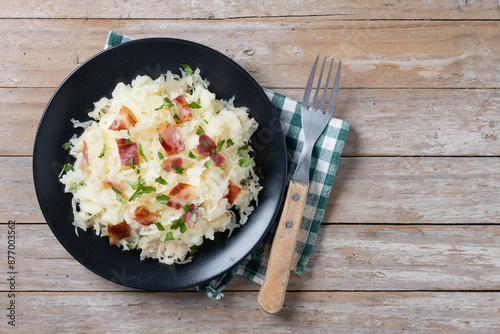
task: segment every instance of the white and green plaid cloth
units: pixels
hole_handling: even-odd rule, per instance
[[[312,176],[295,252],[293,270],[299,274],[307,271],[306,266],[312,252],[325,210],[339,162],[349,128],[349,123],[339,119],[332,118],[314,146],[310,167]],[[196,287],[199,291],[214,299],[218,299],[222,296],[221,292],[237,273],[259,284],[263,283],[268,261],[269,253],[277,221],[276,221],[272,230],[247,258],[230,271],[203,285]],[[301,130],[301,103],[269,90],[264,89],[279,117],[285,137],[290,178],[293,173],[297,164],[303,145],[304,134]],[[111,31],[108,36],[105,49],[134,39]]]

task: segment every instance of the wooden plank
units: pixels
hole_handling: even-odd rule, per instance
[[[498,111],[500,98],[497,90],[467,89],[340,89],[333,116],[348,121],[351,125],[344,149],[343,156],[478,156],[498,156],[500,152],[497,140],[500,133],[500,117]],[[276,88],[277,92],[298,101],[302,100],[303,90]]]
[[[309,273],[301,275],[291,274],[288,286],[288,291],[405,291],[428,290],[500,290],[500,226],[366,226],[326,225],[321,228],[309,266]],[[19,280],[18,290],[26,291],[131,291],[135,290],[108,281],[91,272],[73,258],[58,242],[46,225],[38,224],[28,225],[16,224],[16,268]],[[258,285],[238,275],[225,290],[231,291],[258,290]],[[0,225],[0,239],[2,245],[7,245],[7,225]],[[9,285],[6,280],[1,280],[0,291],[9,291]],[[1,258],[7,258],[7,247],[1,247],[0,254]]]
[[[237,1],[215,1],[211,2],[195,1],[168,1],[148,0],[137,2],[125,2],[114,0],[107,0],[99,2],[99,7],[93,1],[85,0],[77,2],[66,0],[61,0],[49,3],[39,0],[32,1],[28,3],[21,1],[11,2],[3,0],[0,3],[0,12],[4,18],[120,18],[191,19],[195,18],[206,19],[223,19],[243,17],[309,16],[320,16],[331,15],[338,19],[490,19],[496,19],[500,17],[498,9],[498,2],[493,0],[481,1],[453,1],[455,0],[397,2],[381,0],[363,2],[316,0],[302,0],[288,1],[285,6],[281,0],[267,0],[259,2]]]
[[[358,158],[342,157],[324,218],[324,222],[350,223],[399,224],[496,224],[500,215],[500,203],[494,201],[492,196],[500,190],[500,177],[494,167],[498,162],[498,157],[467,158],[413,157],[362,157]],[[0,157],[0,202],[4,204],[0,209],[0,222],[15,219],[19,222],[44,222],[34,192],[30,157]]]
[[[289,292],[285,306],[279,315],[271,315],[259,309],[256,302],[257,292],[228,292],[222,300],[216,301],[196,293],[147,293],[139,292],[101,293],[21,292],[16,295],[16,330],[26,333],[64,333],[71,332],[100,333],[107,332],[148,333],[208,332],[213,333],[302,333],[306,332],[319,333],[331,332],[332,328],[341,333],[363,332],[398,333],[411,331],[431,333],[455,332],[493,333],[499,331],[498,312],[500,305],[499,293],[458,293],[436,292],[393,293],[383,292],[356,293],[346,292]],[[1,305],[8,305],[7,293],[0,296]]]
[[[427,89],[404,90],[400,89],[341,89],[337,100],[334,116],[350,122],[351,127],[344,151],[345,156],[423,155],[442,156],[450,155],[455,156],[500,155],[500,146],[497,142],[500,132],[500,115],[497,111],[500,98],[497,90]],[[31,155],[36,130],[43,111],[53,92],[54,88],[0,88],[0,114],[3,120],[0,125],[0,155]],[[278,88],[277,92],[298,100],[302,99],[303,90]]]
[[[45,222],[38,204],[33,183],[32,168],[32,159],[29,157],[0,157],[0,202],[2,205],[0,208],[0,222],[5,223],[10,220],[15,220],[18,222]]]
[[[333,116],[349,121],[351,125],[343,154],[353,156],[380,155],[440,156],[481,156],[500,155],[500,146],[497,141],[500,133],[500,116],[498,112],[500,97],[497,90],[436,90],[432,89],[414,90],[360,90],[346,89],[340,91]]]
[[[2,120],[0,127],[0,155],[31,155],[33,151],[33,145],[38,125],[46,105],[49,101],[54,89],[50,88],[35,89],[31,88],[0,88],[0,113]]]
[[[485,223],[496,224],[500,213],[500,204],[492,198],[500,189],[500,178],[492,167],[498,163],[498,158],[421,158],[417,157],[401,158],[349,158],[345,157],[341,159],[324,218],[324,222],[361,223],[434,224],[459,224],[470,223],[481,224]]]
[[[500,45],[498,41],[499,21],[339,21],[329,17],[316,17],[309,19],[291,17],[285,18],[223,20],[215,24],[209,20],[40,20],[16,19],[0,21],[0,33],[4,36],[0,41],[0,74],[0,87],[56,87],[79,63],[102,50],[107,33],[110,29],[137,38],[161,36],[192,40],[211,47],[230,57],[243,66],[264,87],[299,88],[304,87],[313,60],[317,54],[343,60],[341,87],[346,88],[500,88],[500,82],[497,67],[500,57]]]

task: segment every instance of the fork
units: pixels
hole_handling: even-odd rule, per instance
[[[319,54],[315,61],[308,80],[304,94],[301,111],[302,125],[304,133],[304,145],[295,171],[290,181],[281,216],[274,237],[265,277],[257,298],[258,302],[262,309],[270,313],[276,313],[280,311],[283,305],[298,237],[299,228],[303,213],[309,188],[309,173],[310,163],[313,146],[331,118],[339,86],[341,67],[341,60],[339,63],[328,106],[324,113],[327,92],[333,66],[334,60],[331,61],[323,93],[318,108],[318,96],[321,89],[321,84],[326,61],[326,57],[324,58],[313,100],[310,105],[309,102],[319,58]]]

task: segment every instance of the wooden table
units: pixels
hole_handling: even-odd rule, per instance
[[[500,2],[491,0],[391,1],[268,0],[259,2],[243,1],[174,1],[58,0],[0,1],[0,202],[1,332],[37,333],[168,332],[408,332],[500,332],[500,177],[499,170],[500,144]],[[342,80],[334,116],[350,121],[351,128],[317,243],[306,275],[292,274],[284,308],[279,315],[270,315],[260,310],[256,301],[259,286],[242,278],[234,279],[218,302],[191,290],[167,293],[137,291],[101,279],[73,259],[57,241],[44,220],[35,197],[31,169],[33,141],[40,117],[54,90],[71,71],[102,48],[109,29],[137,38],[158,36],[182,38],[199,42],[226,54],[250,72],[260,85],[300,100],[310,67],[317,54],[343,60]],[[8,264],[8,241],[9,221],[15,221],[15,285],[11,285]],[[10,302],[15,301],[15,328],[9,325]],[[10,287],[15,286],[15,297],[9,297]]]

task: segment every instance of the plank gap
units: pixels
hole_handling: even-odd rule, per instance
[[[373,222],[369,223],[360,223],[338,222],[322,222],[320,226],[381,226],[379,227],[386,226],[409,226],[413,227],[424,226],[444,226],[442,225],[451,226],[500,226],[500,223],[450,223],[446,224],[426,223],[420,223],[417,225],[413,224],[397,223],[377,223]],[[35,225],[37,224],[32,224]]]
[[[52,18],[46,17],[38,17],[34,16],[30,17],[0,17],[0,20],[50,20],[48,21],[61,20],[67,21],[74,20],[99,21],[132,21],[134,20],[149,21],[226,21],[257,19],[259,20],[266,19],[278,19],[301,18],[333,18],[334,21],[357,22],[500,22],[500,19],[477,18],[471,19],[466,19],[462,18],[458,19],[451,19],[439,18],[435,19],[429,18],[423,19],[425,18],[336,18],[339,17],[346,17],[353,16],[353,14],[341,13],[336,14],[319,14],[295,15],[291,14],[285,15],[273,15],[243,16],[237,16],[224,18],[206,17],[197,17],[193,18],[187,17],[168,18],[156,17],[151,17],[147,18],[141,17],[119,17],[113,18],[91,17],[56,17]]]
[[[465,290],[461,289],[453,290],[428,289],[422,290],[403,290],[399,289],[393,290],[357,290],[321,289],[309,290],[287,289],[287,293],[365,293],[369,294],[374,293],[437,293],[435,292],[444,293],[500,293],[500,289],[496,290],[485,290],[477,289]],[[193,290],[164,291],[152,290],[149,291],[145,290],[101,290],[97,291],[75,290],[67,291],[69,290],[16,290],[16,293],[43,293],[80,294],[84,294],[107,293],[111,294],[134,293],[139,293],[156,294],[160,293],[171,294],[177,293],[186,294],[194,293],[195,294],[201,294],[200,292]],[[224,289],[221,293],[241,293],[258,292],[260,289]],[[8,290],[0,290],[0,292],[8,292]]]

